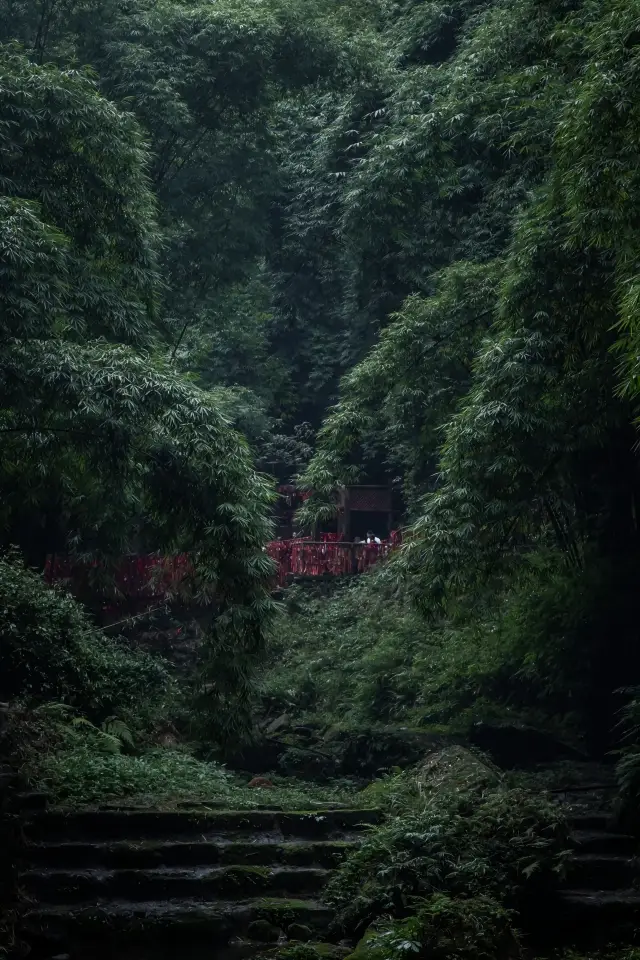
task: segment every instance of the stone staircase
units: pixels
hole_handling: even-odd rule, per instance
[[[559,895],[558,923],[566,939],[577,944],[588,943],[638,942],[640,927],[640,864],[638,839],[617,830],[611,805],[613,788],[606,786],[579,793],[570,793],[564,797],[571,826],[572,853],[568,861],[565,881]]]
[[[67,955],[73,960],[148,958],[155,960],[204,960],[251,955],[266,944],[288,939],[323,940],[333,913],[322,901],[322,891],[330,873],[346,853],[357,845],[364,829],[380,819],[373,810],[333,809],[293,812],[265,809],[229,811],[204,808],[163,812],[150,810],[35,811],[25,828],[27,842],[20,882],[23,894],[31,900],[22,917],[22,932],[37,957]]]
[[[338,808],[291,812],[271,808],[231,811],[195,804],[173,811],[116,808],[70,812],[40,809],[42,797],[27,795],[24,858],[19,877],[21,892],[27,899],[19,933],[31,946],[34,960],[63,957],[74,960],[240,960],[278,942],[306,940],[322,943],[323,955],[330,956],[326,942],[332,914],[321,894],[331,872],[348,852],[356,848],[368,826],[381,820],[375,810]],[[564,881],[543,921],[553,946],[561,942],[587,945],[640,942],[640,848],[637,839],[616,829],[612,808],[614,787],[607,785],[556,792],[570,819],[572,847]]]

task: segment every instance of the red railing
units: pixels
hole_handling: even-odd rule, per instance
[[[121,600],[154,601],[163,600],[176,592],[179,586],[192,569],[187,556],[165,557],[153,555],[123,557],[114,569],[109,570],[98,561],[84,565],[64,556],[49,557],[45,570],[45,579],[50,583],[65,583],[76,596],[104,597],[115,603]],[[277,583],[283,586],[291,576],[336,576],[363,573],[388,555],[398,541],[397,536],[381,543],[344,543],[326,534],[321,542],[299,539],[270,542],[266,547],[267,553],[277,564]]]
[[[276,541],[269,544],[266,550],[278,566],[278,582],[282,585],[292,576],[318,577],[323,576],[336,576],[363,573],[388,555],[395,545],[393,540],[376,543],[348,543],[336,541],[323,541],[319,542],[297,539],[296,540]]]
[[[45,580],[50,583],[66,583],[74,594],[105,596],[115,599],[157,600],[166,598],[173,593],[191,570],[191,565],[187,556],[164,557],[156,555],[122,557],[115,568],[109,569],[99,561],[84,564],[63,556],[49,557],[44,571]]]

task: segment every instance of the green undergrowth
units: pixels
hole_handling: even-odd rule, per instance
[[[272,777],[273,788],[252,788],[218,763],[199,760],[187,744],[190,724],[187,695],[162,659],[133,650],[117,638],[108,637],[93,624],[80,605],[62,590],[51,588],[14,558],[0,558],[0,699],[12,702],[6,741],[9,754],[35,787],[46,789],[56,803],[69,806],[92,805],[114,801],[166,807],[185,800],[239,808],[270,804],[289,809],[349,801],[355,791],[348,783],[322,786]]]
[[[118,746],[116,737],[85,722],[78,725],[53,720],[35,712],[12,721],[20,724],[20,740],[30,744],[23,757],[23,770],[34,785],[49,791],[54,802],[69,806],[92,805],[115,801],[144,806],[169,807],[181,801],[207,802],[231,808],[249,808],[269,804],[289,809],[301,809],[318,804],[349,803],[356,795],[349,783],[318,785],[276,777],[271,788],[252,788],[217,762],[205,762],[195,757],[188,747],[150,747],[137,749],[135,744]]]
[[[40,576],[29,570],[14,556],[0,557],[0,701],[19,700],[29,707],[50,703],[63,703],[95,722],[101,722],[115,714],[130,727],[143,730],[176,708],[179,692],[164,660],[127,647],[118,637],[107,636],[93,624],[80,604],[62,589],[49,587]]]
[[[362,795],[386,810],[387,818],[364,835],[362,844],[346,858],[331,879],[323,897],[336,911],[332,937],[357,943],[350,960],[400,960],[410,955],[420,960],[491,960],[532,956],[523,950],[525,917],[537,902],[540,909],[562,875],[568,844],[568,828],[560,810],[544,793],[511,787],[494,766],[463,747],[448,747],[411,770],[399,771],[371,785]],[[318,960],[321,956],[315,944],[295,943],[273,948],[264,954],[273,960]],[[605,960],[638,960],[631,952]],[[578,956],[568,954],[562,960],[579,960]]]
[[[314,942],[299,942],[294,941],[283,946],[272,948],[259,954],[257,960],[340,960],[345,956],[347,951],[334,943]],[[311,935],[311,931],[296,925],[302,933]]]
[[[352,727],[374,723],[399,724],[464,736],[476,721],[526,723],[577,743],[594,727],[604,728],[612,718],[597,715],[593,703],[605,703],[598,695],[603,676],[610,690],[617,680],[610,675],[614,665],[603,659],[602,640],[609,622],[616,622],[627,615],[623,607],[611,610],[611,585],[615,572],[594,561],[572,570],[558,554],[542,551],[532,554],[491,602],[458,603],[437,617],[423,617],[388,572],[367,575],[324,598],[301,586],[287,590],[284,615],[278,623],[271,661],[262,681],[263,705],[271,716],[283,710],[305,722],[312,720]]]
[[[518,939],[512,925],[512,915],[493,899],[480,895],[462,900],[443,894],[436,894],[416,907],[416,912],[411,916],[387,925],[380,929],[371,928],[351,955],[351,960],[397,960],[410,954],[423,958],[439,957],[456,960],[493,960],[497,957],[518,957]]]
[[[438,894],[456,898],[486,897],[507,908],[516,908],[524,895],[541,886],[548,886],[561,872],[568,843],[566,827],[561,812],[543,796],[500,785],[495,787],[459,792],[448,788],[420,795],[411,807],[402,810],[368,835],[359,849],[352,854],[331,881],[326,897],[337,909],[339,926],[349,934],[365,929],[379,917],[391,916],[401,920],[414,915],[414,907]]]
[[[365,836],[362,845],[348,857],[330,880],[325,897],[336,910],[335,930],[342,936],[359,939],[352,960],[397,960],[410,954],[420,958],[445,958],[451,960],[521,956],[521,931],[536,902],[540,909],[562,875],[569,844],[567,825],[560,809],[544,794],[510,786],[495,767],[463,748],[452,747],[413,770],[400,772],[370,787],[368,791],[387,812],[387,818]]]

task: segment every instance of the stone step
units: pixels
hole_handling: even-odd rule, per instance
[[[595,830],[576,830],[572,832],[572,837],[578,853],[627,854],[631,857],[638,848],[638,843],[634,836],[606,831]]]
[[[638,863],[635,858],[631,858],[623,854],[614,855],[610,854],[593,853],[591,854],[577,854],[571,857],[567,864],[567,882],[569,886],[577,889],[594,890],[611,890],[629,888],[638,877]]]
[[[19,776],[15,772],[8,770],[0,770],[0,796],[2,796],[10,789],[16,789],[20,787],[21,783]]]
[[[273,941],[281,930],[284,934],[292,924],[302,924],[317,933],[326,930],[332,918],[332,910],[316,900],[273,898],[240,902],[220,901],[210,904],[195,901],[113,902],[102,906],[74,907],[69,905],[41,906],[23,914],[20,933],[45,941],[63,942],[66,950],[84,946],[84,956],[95,956],[101,953],[113,957],[119,943],[129,947],[141,940],[147,948],[158,942],[168,944],[174,937],[178,946],[200,940],[207,943],[211,956],[217,955],[214,948],[228,944],[232,938],[240,936],[263,942]],[[183,956],[181,948],[175,956]]]
[[[191,942],[187,939],[166,933],[160,942],[155,942],[146,947],[144,942],[119,943],[116,957],[109,946],[106,957],[104,953],[76,954],[73,958],[68,956],[65,960],[92,960],[99,955],[101,960],[255,960],[264,960],[277,952],[277,945],[240,938],[233,938],[227,945],[215,947],[215,953],[206,942]],[[346,945],[314,940],[304,943],[302,950],[310,955],[328,960],[344,960],[351,953],[353,948]],[[51,958],[50,953],[46,953],[46,960],[61,960],[55,957]],[[288,947],[294,946],[295,938],[291,938]],[[295,946],[302,946],[298,941]]]
[[[205,810],[229,810],[228,801],[222,800],[200,800],[182,800],[175,802],[175,810],[194,810],[198,811]],[[112,800],[97,805],[94,809],[98,811],[121,812],[143,811],[148,810],[148,806],[140,804],[123,803],[122,801]],[[271,802],[256,802],[251,805],[251,810],[265,810],[275,812],[285,812],[288,807]],[[326,801],[318,801],[308,800],[307,805],[308,812],[318,810],[323,811],[327,809]],[[331,801],[331,810],[352,809],[348,803]],[[264,793],[269,794],[269,790],[265,788]]]
[[[288,812],[268,810],[230,811],[207,810],[199,811],[171,811],[137,810],[128,811],[92,810],[71,812],[54,810],[34,814],[26,828],[27,838],[34,841],[69,840],[145,839],[162,837],[167,840],[187,835],[196,835],[205,839],[228,836],[241,837],[262,834],[283,838],[340,838],[340,833],[346,830],[354,831],[378,822],[381,818],[379,811],[368,809],[323,810]]]
[[[177,809],[201,809],[205,808],[218,809],[228,809],[228,805],[223,801],[189,800],[185,800],[176,802]],[[275,804],[269,803],[256,803],[251,809],[278,811],[285,811],[286,807]],[[326,801],[311,801],[307,801],[309,810],[326,810]],[[332,802],[331,806],[331,810],[336,810],[349,809],[349,804],[342,802]],[[113,805],[106,805],[100,809],[106,809],[113,808]]]
[[[21,874],[20,883],[28,896],[49,904],[91,903],[124,900],[134,902],[166,901],[175,899],[210,902],[219,899],[286,896],[301,897],[318,894],[327,882],[329,871],[322,868],[296,867],[265,867],[240,865],[228,867],[157,868],[150,870],[87,870],[82,872],[64,869],[30,870]]]
[[[321,867],[334,867],[349,853],[359,846],[352,832],[346,840],[286,841],[269,840],[219,841],[192,840],[160,841],[67,842],[30,844],[23,853],[31,865],[71,868],[93,867],[107,869],[142,869],[163,866],[199,866],[252,864],[261,866],[278,865]]]
[[[614,934],[616,925],[636,925],[640,919],[640,891],[633,888],[614,890],[596,890],[570,889],[562,891],[559,896],[565,920],[582,928],[606,929],[609,935]]]
[[[569,810],[567,813],[567,819],[572,830],[583,831],[607,831],[611,825],[612,821],[612,814],[608,811],[599,811]]]

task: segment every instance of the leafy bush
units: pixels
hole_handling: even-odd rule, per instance
[[[285,614],[277,624],[272,645],[272,665],[263,678],[264,703],[273,711],[287,709],[298,713],[317,712],[351,723],[389,722],[405,718],[416,705],[422,684],[420,666],[431,641],[424,623],[405,601],[378,588],[371,577],[364,577],[327,598],[308,596],[303,589],[288,589]]]
[[[627,589],[628,574],[603,562],[587,561],[582,569],[569,567],[562,555],[539,549],[504,586],[499,600],[488,606],[460,602],[441,618],[428,620],[421,616],[387,575],[378,573],[363,577],[324,599],[293,589],[288,590],[286,610],[276,632],[271,666],[263,678],[263,699],[268,710],[318,716],[326,721],[350,726],[399,722],[464,734],[475,721],[520,721],[571,737],[580,737],[592,728],[607,729],[611,721],[611,710],[604,693],[622,684],[625,670],[633,676],[636,644],[629,642],[630,607],[624,597],[633,601],[633,589]],[[614,634],[619,657],[605,656]]]
[[[561,867],[567,836],[565,824],[559,809],[545,798],[522,790],[499,787],[482,792],[445,790],[434,793],[375,830],[357,851],[348,858],[329,884],[327,898],[337,909],[339,927],[350,932],[361,930],[381,915],[404,919],[414,913],[416,902],[440,893],[462,898],[487,896],[510,907],[519,905],[522,895],[550,882]]]
[[[437,894],[420,904],[415,915],[387,926],[380,930],[373,930],[365,936],[352,956],[352,960],[399,960],[409,953],[417,958],[457,960],[494,960],[498,956],[516,956],[517,944],[511,925],[511,916],[499,903],[489,897],[480,896],[457,900],[443,894]]]
[[[40,576],[26,569],[15,558],[0,558],[0,700],[19,699],[31,705],[48,701],[63,702],[76,707],[90,718],[101,720],[116,713],[123,719],[139,725],[150,718],[150,713],[162,713],[175,692],[168,671],[162,662],[150,656],[124,647],[116,640],[107,638],[92,625],[76,601],[61,590],[47,586]]]
[[[124,755],[108,748],[99,733],[84,732],[66,734],[64,743],[47,755],[36,760],[27,768],[41,784],[48,787],[56,801],[69,805],[88,804],[126,798],[158,804],[183,797],[198,799],[204,796],[213,799],[225,799],[229,794],[229,775],[220,767],[213,763],[202,763],[184,751],[158,748],[150,750],[138,756]]]
[[[233,809],[254,807],[267,801],[283,809],[309,809],[315,806],[353,800],[354,788],[347,782],[322,787],[300,781],[290,784],[285,778],[274,778],[273,787],[267,790],[250,788],[218,763],[199,759],[186,747],[150,747],[139,744],[127,726],[118,718],[110,718],[98,726],[58,704],[46,704],[34,710],[16,709],[11,711],[6,740],[15,761],[35,785],[48,790],[55,802],[70,806],[125,799],[129,802],[165,806],[183,799],[226,806]]]

